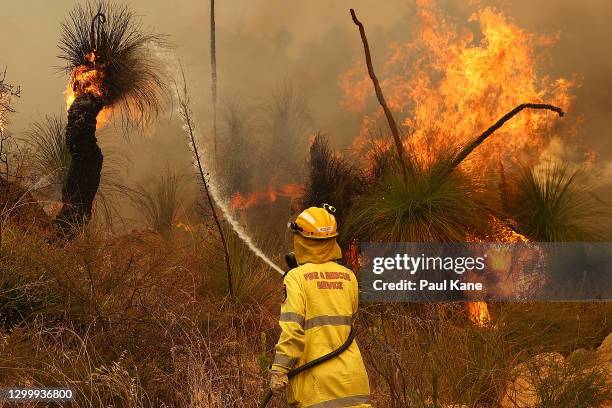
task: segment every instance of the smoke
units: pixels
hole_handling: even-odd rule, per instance
[[[283,275],[285,272],[268,257],[254,242],[244,227],[237,221],[229,207],[227,201],[222,197],[217,179],[212,173],[207,182],[210,193],[218,209],[220,209],[224,218],[229,224],[238,237],[244,242],[253,253],[267,264],[274,270]],[[203,169],[210,169],[212,161],[209,159],[202,162]],[[183,127],[183,131],[189,135],[189,130],[186,124]],[[205,150],[198,146],[198,151],[210,151],[210,149]],[[195,133],[196,144],[200,138]],[[206,155],[203,157],[210,157],[210,154]]]
[[[288,78],[308,103],[312,120],[312,131],[320,130],[327,134],[334,147],[347,148],[359,132],[363,112],[357,113],[343,109],[340,77],[354,64],[364,63],[358,35],[348,13],[349,6],[355,8],[366,26],[375,65],[381,69],[393,43],[410,41],[416,21],[416,1],[392,0],[383,3],[364,0],[315,0],[289,3],[284,0],[236,0],[231,2],[216,2],[217,57],[220,105],[236,94],[258,125],[265,120],[263,109],[280,83]],[[566,119],[579,117],[577,141],[595,154],[593,174],[609,178],[612,155],[609,108],[612,104],[612,53],[607,52],[611,31],[612,3],[605,0],[541,2],[526,0],[484,0],[468,2],[437,0],[451,22],[473,29],[467,19],[476,7],[492,5],[511,18],[515,23],[531,32],[559,37],[557,43],[543,55],[542,70],[552,77],[576,78],[580,85],[575,91],[575,102]],[[36,12],[25,2],[9,2],[3,5],[3,34],[0,39],[3,58],[0,63],[7,66],[14,83],[22,85],[22,97],[14,104],[18,111],[11,119],[13,134],[26,129],[33,118],[49,113],[65,113],[62,94],[66,84],[66,76],[56,73],[56,42],[59,35],[59,23],[73,6],[73,2],[48,2],[36,0]],[[131,6],[154,31],[168,34],[176,54],[193,79],[190,89],[195,98],[194,112],[205,129],[210,122],[212,109],[210,105],[209,3],[193,0],[177,2],[133,0]],[[170,106],[146,136],[134,135],[126,142],[118,132],[100,138],[102,145],[115,138],[128,147],[132,167],[126,173],[131,182],[157,170],[161,162],[180,167],[189,161],[189,152],[180,138],[181,124]],[[255,164],[263,176],[252,179],[257,182],[273,175],[272,166],[279,158],[269,155]],[[264,150],[271,140],[259,125],[248,137],[257,150]],[[561,153],[570,154],[577,143],[561,140]],[[303,151],[291,151],[298,156],[307,157],[307,144]],[[583,154],[572,160],[584,160]]]
[[[216,167],[213,160],[214,149],[207,149],[202,146],[201,142],[201,138],[196,130],[198,124],[194,116],[190,117],[194,122],[190,128],[185,116],[181,114],[180,108],[178,116],[182,116],[185,121],[183,124],[182,129],[186,135],[187,143],[192,145],[193,153],[199,152],[199,155],[193,154],[192,161],[197,171],[201,168],[208,173],[203,176],[208,175],[208,179],[201,182],[205,183],[217,209],[221,210],[223,217],[229,224],[233,231],[253,253],[274,270],[283,275],[285,272],[268,257],[255,243],[244,227],[234,216],[226,199],[221,194],[220,181],[212,170]],[[166,53],[163,54],[158,52],[158,57],[162,58],[167,63],[166,67],[176,80],[181,77],[186,81],[184,74],[178,61]],[[176,86],[177,93],[175,96],[177,105],[180,105],[180,99],[188,96],[178,94],[179,86]],[[183,86],[187,87],[186,82]]]

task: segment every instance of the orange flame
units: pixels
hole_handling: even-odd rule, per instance
[[[542,102],[555,104],[567,111],[574,99],[570,93],[574,83],[564,78],[553,79],[546,75],[538,77],[536,53],[542,47],[549,47],[555,43],[556,37],[535,35],[527,32],[494,8],[484,8],[474,13],[469,20],[479,23],[481,40],[476,42],[473,32],[453,26],[433,1],[418,0],[420,23],[412,42],[391,45],[389,59],[377,69],[388,104],[408,134],[404,142],[406,149],[426,164],[441,153],[466,144],[515,106],[527,102]],[[556,118],[548,112],[525,112],[514,118],[474,152],[462,167],[485,172],[492,163],[535,160],[558,131]],[[373,89],[360,56],[352,68],[342,76],[341,81],[344,91],[344,107],[351,111],[366,113],[356,147],[367,152],[371,143],[371,136],[378,128],[386,129],[380,109],[368,112],[367,107],[374,106]],[[383,146],[391,141],[384,138]]]
[[[553,46],[557,37],[536,35],[526,32],[497,10],[487,7],[473,13],[469,20],[479,23],[481,40],[477,42],[471,31],[454,27],[432,0],[417,0],[420,25],[416,30],[413,42],[391,44],[389,58],[378,70],[382,88],[388,104],[408,134],[403,143],[407,151],[425,165],[443,153],[448,153],[469,143],[474,137],[494,123],[509,110],[522,103],[531,102],[551,103],[567,111],[574,100],[571,92],[574,84],[566,78],[553,79],[546,75],[539,77],[535,56],[537,48]],[[521,162],[534,163],[548,146],[557,132],[555,117],[547,112],[535,111],[520,114],[477,149],[462,166],[463,170],[484,173],[494,164]],[[362,121],[361,131],[355,142],[355,147],[367,156],[374,146],[383,148],[391,146],[391,137],[375,140],[370,136],[380,129],[386,129],[381,108],[374,111],[367,110],[375,103],[371,81],[359,56],[353,67],[342,76],[341,83],[344,90],[344,107],[349,111],[366,113]],[[476,324],[482,326],[490,322],[487,302],[467,302],[468,317]],[[503,241],[520,239],[508,229],[496,239]]]
[[[495,290],[499,296],[515,294],[519,291],[523,293],[528,293],[542,289],[546,281],[546,276],[535,276],[525,277],[523,268],[533,257],[535,248],[531,250],[519,248],[515,251],[502,249],[498,250],[492,250],[487,253],[491,270],[495,274],[497,281],[495,285]],[[467,241],[476,242],[521,243],[525,244],[531,242],[527,237],[511,229],[498,219],[490,216],[491,235],[484,237],[468,236]],[[490,321],[487,302],[467,302],[467,309],[470,320],[477,325],[482,326],[487,325]]]
[[[471,321],[478,326],[483,327],[489,324],[491,320],[489,312],[487,303],[483,301],[476,302],[467,302],[468,315]]]
[[[278,189],[275,186],[271,185],[265,190],[261,191],[253,192],[243,196],[240,192],[235,193],[230,200],[230,206],[232,209],[245,210],[257,205],[276,202],[278,196],[293,199],[300,198],[303,188],[301,184],[288,183]]]
[[[70,80],[64,93],[66,104],[66,109],[68,110],[78,95],[87,93],[99,98],[104,98],[105,96],[103,85],[105,74],[104,70],[98,65],[96,65],[96,57],[94,52],[90,52],[84,57],[92,65],[81,65],[75,68],[71,74]],[[97,116],[97,121],[96,128],[99,129],[109,122],[111,114],[111,107],[104,107]]]

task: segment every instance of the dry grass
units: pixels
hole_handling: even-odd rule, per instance
[[[137,232],[121,237],[108,236],[92,227],[65,248],[48,244],[44,236],[12,227],[10,222],[4,227],[0,255],[0,386],[17,385],[71,386],[78,393],[76,407],[253,407],[263,391],[265,373],[278,332],[276,321],[280,291],[278,277],[259,266],[237,242],[230,243],[234,264],[244,266],[236,271],[237,297],[231,300],[225,296],[224,270],[215,248],[204,246],[206,227],[194,227],[190,233],[175,230],[169,239],[152,232]],[[368,366],[376,407],[426,407],[460,402],[471,407],[496,406],[515,365],[540,352],[557,351],[565,355],[578,348],[594,349],[612,328],[610,304],[573,304],[492,305],[494,327],[476,327],[469,322],[461,305],[364,305],[358,321],[359,342]],[[577,395],[593,407],[603,396],[594,378],[588,385],[584,378],[565,382],[565,394],[550,394],[552,381],[560,381],[561,375],[540,386],[542,395],[560,401]],[[270,406],[281,407],[277,400]]]
[[[247,303],[233,303],[221,295],[218,276],[224,273],[210,253],[202,253],[201,235],[177,237],[171,246],[154,232],[134,233],[118,239],[105,237],[104,233],[90,229],[66,247],[48,245],[42,236],[27,242],[21,230],[8,227],[3,230],[0,270],[0,366],[7,368],[0,377],[0,384],[47,385],[69,385],[77,391],[79,403],[75,406],[203,406],[195,401],[220,399],[224,406],[248,406],[249,402],[240,402],[245,396],[261,392],[260,367],[257,354],[271,349],[275,322],[271,311],[260,306],[257,293],[251,293]],[[244,277],[238,281],[252,292],[254,287]],[[260,333],[269,333],[267,344],[261,344]],[[259,289],[265,289],[258,278]]]
[[[135,188],[130,191],[129,197],[136,208],[146,221],[148,227],[158,232],[163,236],[167,236],[172,229],[176,221],[180,207],[184,197],[185,177],[166,167],[157,177],[138,184]]]
[[[379,407],[437,407],[442,406],[497,407],[505,394],[507,382],[512,378],[514,367],[541,353],[557,351],[565,355],[580,347],[594,349],[612,328],[612,323],[609,318],[612,308],[610,304],[520,304],[492,305],[493,326],[477,327],[470,323],[461,304],[430,304],[385,306],[377,305],[364,308],[361,314],[360,348],[366,357]],[[560,380],[565,372],[577,370],[567,366],[559,366],[552,375],[538,385],[538,393],[543,401],[573,397],[575,405],[555,405],[567,407],[573,406],[596,407],[609,395],[601,376],[591,371]],[[550,391],[554,388],[565,387],[566,392],[556,396]]]

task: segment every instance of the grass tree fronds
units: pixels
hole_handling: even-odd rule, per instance
[[[252,117],[247,109],[237,100],[231,98],[224,106],[220,119],[221,119],[219,133],[221,144],[218,154],[218,158],[216,162],[219,173],[222,174],[225,181],[223,190],[226,195],[231,195],[237,192],[244,194],[248,192],[251,185],[250,183],[253,177],[252,171],[254,162],[254,152],[257,147],[250,136],[253,131],[253,124]]]
[[[355,199],[345,226],[344,234],[362,240],[401,242],[465,242],[466,234],[484,229],[484,215],[490,210],[480,197],[481,188],[478,181],[468,175],[456,173],[446,176],[450,160],[440,160],[426,168],[419,166],[413,166],[406,183],[396,172],[387,172],[372,191]]]
[[[327,202],[337,208],[336,216],[339,225],[343,225],[354,198],[364,193],[368,185],[366,178],[362,171],[335,153],[329,146],[328,138],[319,132],[311,145],[308,163],[308,177],[306,187],[302,199],[303,208],[322,205]]]
[[[25,142],[31,149],[30,161],[32,169],[36,176],[44,177],[47,181],[45,184],[52,187],[59,187],[63,186],[66,180],[71,159],[70,153],[68,147],[65,142],[65,120],[58,116],[46,116],[39,121],[32,123],[30,127],[25,134],[26,138]]]
[[[565,115],[562,109],[553,105],[545,104],[525,103],[520,105],[519,105],[507,113],[494,124],[486,130],[479,136],[476,138],[455,156],[448,171],[451,172],[465,160],[469,155],[473,151],[485,141],[490,136],[497,130],[502,127],[505,123],[524,109],[545,110],[555,111],[561,118]]]
[[[410,163],[406,161],[404,149],[401,139],[399,129],[391,111],[386,102],[378,80],[374,71],[368,42],[363,24],[358,19],[353,8],[349,10],[353,21],[358,27],[363,45],[368,73],[372,81],[378,101],[383,110],[390,128],[394,141],[400,163],[402,167],[402,174],[405,181],[407,181],[407,165]]]
[[[501,160],[499,162],[499,179],[498,186],[500,194],[500,197],[502,208],[505,212],[507,210],[504,206],[508,199],[510,194],[509,189],[510,189],[506,172],[506,168]]]
[[[608,232],[604,227],[606,221],[612,219],[612,209],[596,197],[582,180],[578,171],[570,172],[566,166],[555,164],[548,164],[541,171],[531,167],[522,167],[517,174],[508,181],[509,185],[507,197],[504,203],[504,207],[515,224],[518,231],[535,241],[558,242],[587,241],[599,241],[609,239]]]
[[[155,54],[154,47],[166,47],[165,37],[145,31],[136,15],[126,5],[110,0],[89,0],[85,6],[79,4],[71,11],[68,19],[62,23],[62,30],[59,48],[61,52],[59,58],[66,62],[64,69],[71,74],[80,66],[103,71],[104,104],[116,106],[121,114],[124,125],[135,124],[143,126],[149,123],[161,110],[169,92],[163,68],[163,64]],[[93,59],[91,53],[96,53]]]
[[[183,179],[180,175],[175,173],[167,166],[156,179],[149,183],[139,183],[131,192],[130,197],[133,203],[136,207],[143,215],[149,226],[163,236],[168,236],[175,222],[180,205]]]
[[[264,113],[265,121],[264,126],[271,136],[271,154],[275,162],[275,170],[287,173],[293,173],[297,172],[303,159],[302,152],[307,143],[306,136],[310,129],[312,122],[312,118],[310,114],[307,101],[289,80],[284,80],[272,94],[272,99],[265,109]]]
[[[192,113],[189,94],[185,75],[181,66],[182,82],[182,87],[179,89],[177,84],[177,92],[179,111],[184,124],[185,129],[188,136],[191,149],[194,156],[194,160],[200,180],[203,189],[222,243],[226,267],[228,290],[230,297],[234,295],[232,279],[232,272],[230,256],[227,241],[220,218],[217,212],[214,200],[209,187],[208,175],[203,166],[203,160],[195,132],[195,124],[192,118]]]
[[[368,177],[371,183],[375,183],[380,181],[390,173],[394,173],[401,174],[401,164],[398,159],[396,150],[391,146],[385,146],[373,145],[371,152],[370,161],[368,168]],[[417,166],[418,162],[418,158],[413,156],[407,160],[411,163],[410,168]],[[411,169],[408,174],[412,173]]]

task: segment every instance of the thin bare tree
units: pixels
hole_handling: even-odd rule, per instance
[[[216,52],[216,34],[215,11],[215,0],[210,0],[210,42],[211,74],[212,78],[211,85],[213,112],[213,141],[215,160],[217,159],[218,150],[217,145],[217,75]]]
[[[227,274],[228,290],[230,297],[234,295],[232,276],[231,263],[227,240],[221,224],[221,220],[217,213],[215,203],[210,190],[208,179],[208,175],[202,163],[202,155],[199,148],[195,133],[195,124],[192,118],[192,113],[186,79],[184,72],[181,67],[182,83],[182,87],[179,89],[177,84],[177,91],[179,110],[182,119],[185,125],[186,130],[200,180],[213,217],[214,222],[218,231],[223,248]]]

